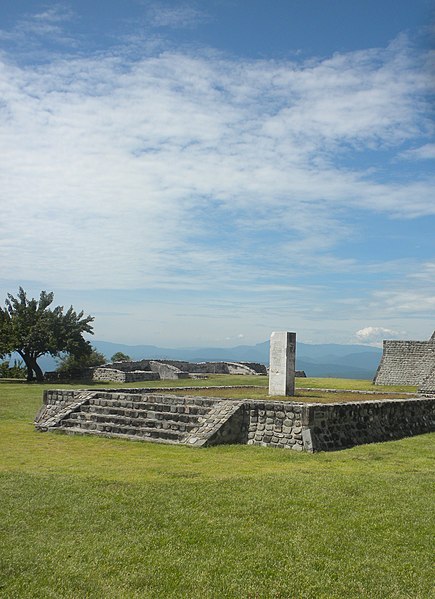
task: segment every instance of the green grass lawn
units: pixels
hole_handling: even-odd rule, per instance
[[[31,421],[41,403],[44,385],[0,384],[0,598],[225,598],[435,598],[433,560],[435,547],[434,505],[435,435],[423,435],[399,441],[362,446],[334,453],[307,454],[250,446],[222,446],[200,449],[90,437],[35,432]],[[310,387],[325,387],[324,381],[297,379]],[[245,383],[267,385],[266,377],[253,377],[255,381]],[[240,377],[231,383],[225,377],[216,379],[227,384],[240,384]],[[217,384],[209,380],[195,382],[200,385]]]

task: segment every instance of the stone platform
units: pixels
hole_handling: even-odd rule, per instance
[[[435,398],[422,397],[406,399],[321,404],[286,401],[229,400],[216,397],[178,396],[167,391],[137,389],[101,390],[48,390],[44,392],[44,402],[34,421],[38,431],[53,431],[71,434],[84,434],[200,447],[228,443],[239,443],[290,449],[296,451],[329,451],[366,443],[385,441],[435,431]]]

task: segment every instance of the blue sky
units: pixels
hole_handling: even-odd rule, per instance
[[[0,296],[16,292],[20,284],[33,297],[42,289],[55,291],[55,304],[71,305],[95,316],[95,338],[123,343],[168,346],[227,346],[265,341],[273,330],[295,330],[300,341],[377,344],[384,338],[427,339],[435,328],[435,275],[434,2],[389,0],[214,0],[191,2],[132,0],[51,2],[4,0],[0,5]]]

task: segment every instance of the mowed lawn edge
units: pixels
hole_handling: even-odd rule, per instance
[[[399,441],[362,446],[340,452],[303,455],[289,451],[243,446],[222,446],[205,450],[35,432],[31,421],[42,400],[42,390],[36,386],[1,384],[0,389],[0,526],[2,542],[0,549],[0,596],[11,597],[423,597],[434,597],[433,578],[434,531],[433,508],[435,435],[424,435]]]

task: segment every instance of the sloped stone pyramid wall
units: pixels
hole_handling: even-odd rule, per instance
[[[435,366],[435,332],[429,341],[400,341],[386,340],[383,344],[383,355],[376,374],[374,378],[374,383],[378,385],[395,385],[399,384],[420,386],[429,375]]]
[[[428,394],[433,395],[435,396],[435,365],[434,367],[427,377],[424,380],[419,390],[419,392],[426,395]]]

